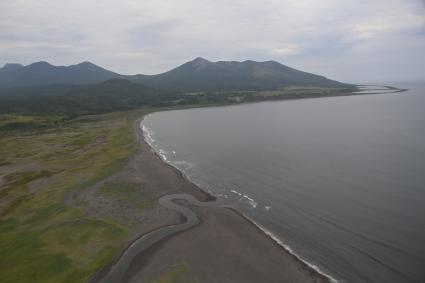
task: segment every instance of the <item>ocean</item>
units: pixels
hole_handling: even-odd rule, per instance
[[[408,92],[265,102],[239,105],[158,112],[145,117],[143,124],[147,141],[167,162],[176,167],[201,188],[222,199],[227,199],[229,203],[266,230],[287,248],[316,268],[340,282],[425,282],[425,85],[407,85]]]

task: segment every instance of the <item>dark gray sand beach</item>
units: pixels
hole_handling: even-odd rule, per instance
[[[327,278],[318,273],[289,253],[263,232],[237,212],[229,208],[215,207],[198,207],[190,206],[200,219],[200,223],[191,229],[170,236],[154,244],[147,249],[139,253],[132,261],[124,276],[124,282],[151,282],[159,278],[171,268],[176,265],[183,264],[190,270],[191,278],[198,282],[328,282]],[[143,181],[145,191],[158,198],[163,195],[177,193],[188,193],[203,201],[208,201],[214,199],[183,177],[179,171],[163,162],[144,140],[137,123],[135,127],[141,146],[140,152],[131,160],[126,170],[114,177],[130,179],[139,178]],[[175,212],[167,210],[156,204],[154,209],[148,210],[151,225],[143,225],[137,229],[138,235],[135,239],[159,227],[186,221]],[[101,282],[112,266],[107,266],[92,278],[91,282]],[[183,201],[178,201],[179,204],[188,205]]]
[[[164,160],[181,171],[192,181],[221,200],[227,200],[246,216],[255,221],[298,256],[330,275],[340,282],[384,282],[393,283],[424,282],[425,228],[424,191],[425,141],[424,90],[422,86],[407,85],[408,91],[389,92],[385,89],[371,86],[361,93],[366,95],[267,102],[234,106],[159,112],[145,117],[143,125],[147,141]]]
[[[236,213],[228,209],[218,208],[194,208],[193,208],[202,221],[201,224],[190,230],[186,231],[158,244],[148,254],[141,253],[131,266],[125,282],[151,282],[168,269],[172,265],[183,262],[189,265],[196,282],[328,282],[325,279],[310,269],[280,247],[261,231]]]

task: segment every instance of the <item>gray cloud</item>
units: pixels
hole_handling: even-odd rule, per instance
[[[223,0],[143,0],[106,0],[102,1],[86,0],[63,1],[59,0],[15,0],[0,2],[0,65],[9,62],[18,62],[26,64],[36,61],[45,60],[57,65],[65,65],[87,60],[122,73],[155,73],[163,71],[198,56],[202,56],[212,60],[276,60],[297,68],[326,75],[336,79],[354,82],[408,80],[425,79],[425,57],[422,53],[425,48],[425,6],[422,0],[268,0],[264,1],[244,0],[227,1]]]

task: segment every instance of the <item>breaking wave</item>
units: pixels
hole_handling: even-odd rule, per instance
[[[145,140],[151,147],[161,158],[165,162],[171,166],[177,169],[182,175],[185,178],[210,194],[214,193],[210,190],[205,190],[204,186],[189,176],[185,174],[182,170],[187,170],[193,168],[195,164],[185,161],[175,161],[171,162],[167,157],[168,152],[162,149],[159,149],[154,145],[156,141],[153,137],[154,133],[153,131],[144,125],[142,120],[140,124],[140,129],[142,130]],[[277,236],[263,226],[244,214],[242,214],[245,218],[258,228],[280,246],[303,263],[323,276],[329,279],[330,282],[335,283],[339,281],[327,273],[321,270],[318,266],[314,264],[309,262],[301,256],[294,251],[290,246],[286,244]],[[253,209],[257,208],[258,204],[254,199],[245,194],[239,192],[231,188],[230,192],[238,196],[239,196],[240,200],[244,199],[250,204]],[[227,200],[228,195],[224,194],[221,195],[215,194],[216,197],[224,196]],[[271,208],[271,206],[263,206],[268,212]],[[174,151],[169,152],[174,155],[177,153]],[[180,167],[186,167],[183,169]]]

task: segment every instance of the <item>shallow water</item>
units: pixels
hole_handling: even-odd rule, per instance
[[[272,232],[301,256],[342,282],[425,282],[425,87],[412,86],[409,91],[400,93],[267,102],[233,106],[160,112],[147,116],[143,123],[148,131],[151,145],[170,162],[203,188],[222,198],[227,198],[245,214]]]

